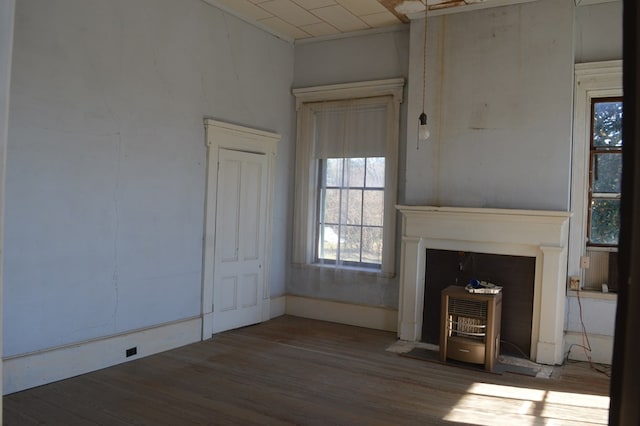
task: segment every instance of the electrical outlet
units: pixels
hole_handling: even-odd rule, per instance
[[[590,265],[590,257],[588,256],[581,256],[580,261],[580,267],[583,269],[589,269]]]
[[[131,347],[133,348],[126,349],[126,357],[130,357],[136,355],[137,353],[137,347]]]
[[[575,291],[579,290],[580,284],[580,277],[576,276],[571,276],[569,282],[570,286],[570,290],[574,290]]]

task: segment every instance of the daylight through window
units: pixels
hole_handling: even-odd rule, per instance
[[[317,262],[350,266],[380,268],[382,260],[384,211],[385,157],[371,157],[369,158],[331,158],[320,160],[318,197]]]
[[[622,160],[622,126],[623,106],[621,97],[613,98],[596,98],[592,100],[591,107],[590,177],[589,196],[589,209],[588,244],[592,246],[617,246],[620,224],[620,207]]]

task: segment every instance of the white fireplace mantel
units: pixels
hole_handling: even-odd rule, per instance
[[[535,257],[534,295],[532,319],[531,358],[536,362],[553,365],[563,363],[564,320],[567,264],[568,225],[571,212],[501,209],[419,206],[409,206],[401,205],[396,208],[403,214],[398,335],[402,340],[417,341],[421,340],[426,271],[426,250],[431,249],[471,251],[482,253]]]

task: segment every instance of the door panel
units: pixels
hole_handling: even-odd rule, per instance
[[[219,295],[218,305],[220,312],[223,312],[237,309],[237,277],[225,277],[220,280],[219,285],[220,286],[218,295]]]
[[[258,305],[258,288],[259,278],[258,274],[244,274],[243,277],[241,289],[241,300],[243,301],[242,308],[249,308]]]
[[[213,333],[261,322],[262,316],[260,298],[263,291],[265,278],[263,269],[266,226],[267,159],[265,155],[224,149],[219,149],[219,157],[215,247],[214,258]]]
[[[224,183],[218,186],[218,197],[221,202],[218,205],[218,210],[217,221],[225,225],[220,227],[216,227],[216,240],[225,243],[216,245],[216,255],[219,254],[221,262],[234,262],[238,260],[239,238],[238,231],[239,225],[241,166],[241,162],[235,160],[221,161],[219,167],[219,178],[218,182]]]

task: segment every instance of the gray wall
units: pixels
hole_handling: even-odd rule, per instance
[[[0,301],[2,298],[2,259],[3,247],[2,238],[3,230],[4,204],[6,153],[8,129],[9,103],[10,93],[10,80],[12,60],[14,20],[15,0],[0,2],[0,157],[0,272]],[[0,357],[0,395],[3,395],[3,362]],[[2,346],[2,306],[0,306],[0,354]],[[0,397],[0,417],[3,411],[3,405]]]
[[[576,8],[575,25],[575,63],[622,59],[622,1],[617,1],[580,7]]]
[[[419,150],[415,150],[417,118],[421,110],[422,51],[423,23],[419,21],[412,23],[411,40],[411,64],[407,150],[406,203],[451,206],[562,210],[568,210],[569,201],[573,76],[573,0],[541,0],[535,2],[438,17],[429,18],[427,112],[433,135]]]
[[[303,87],[382,79],[402,77],[408,77],[408,60],[409,48],[408,27],[399,27],[395,31],[322,41],[308,42],[303,41],[296,44],[295,57],[294,87]]]
[[[575,24],[575,63],[622,59],[622,0],[594,5],[576,7]],[[565,330],[577,333],[582,332],[582,322],[589,333],[604,336],[613,336],[615,327],[616,300],[583,299],[580,306],[576,297],[568,297],[567,302]],[[581,356],[582,348],[574,347],[571,353],[572,357]],[[612,343],[608,352],[612,352]]]
[[[408,76],[409,33],[406,27],[390,32],[364,35],[340,39],[298,43],[295,48],[295,62],[294,87],[304,87],[361,81],[402,77],[406,80]],[[302,269],[290,268],[286,290],[290,294],[336,300],[359,304],[397,308],[398,300],[398,281],[397,277],[391,279],[378,277],[374,274],[344,270],[309,268]],[[406,89],[405,92],[405,103],[401,105],[399,162],[400,176],[404,175],[404,141],[406,137]],[[399,179],[399,197],[402,197],[402,179]],[[397,257],[399,256],[399,242]]]
[[[277,295],[285,292],[286,236],[290,202],[288,192],[292,160],[293,100],[289,92],[293,79],[293,46],[198,0],[21,0],[17,5],[9,133],[6,205],[4,324],[4,356],[10,356],[200,315],[206,155],[202,118],[208,116],[282,134],[277,163],[273,237],[272,294]]]

